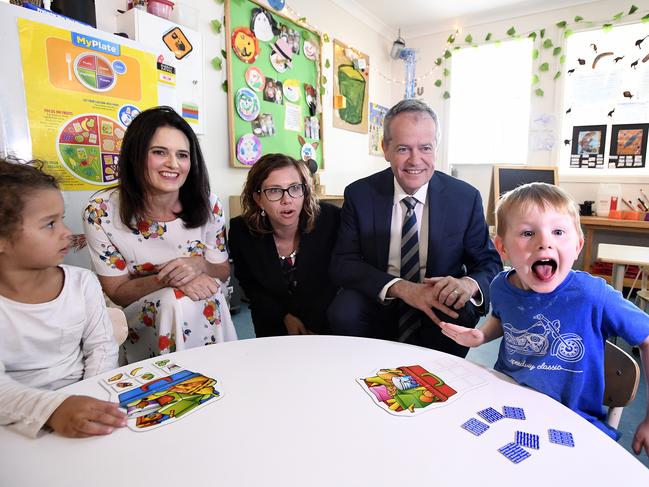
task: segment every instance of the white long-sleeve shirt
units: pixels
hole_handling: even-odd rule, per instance
[[[107,314],[102,291],[96,276],[88,270],[61,264],[66,278],[61,293],[53,300],[45,303],[31,304],[20,303],[0,296],[0,398],[0,425],[9,425],[12,429],[31,437],[35,437],[53,412],[69,395],[55,391],[67,385],[117,367],[118,348],[113,336],[112,325]]]

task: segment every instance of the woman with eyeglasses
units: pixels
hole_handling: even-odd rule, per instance
[[[225,224],[220,202],[210,191],[207,171],[197,137],[187,122],[170,107],[156,107],[143,112],[133,119],[125,133],[118,161],[119,182],[117,186],[93,196],[84,212],[83,223],[92,261],[105,294],[114,302],[124,308],[128,320],[129,334],[124,346],[127,363],[178,350],[238,339],[223,292],[224,283],[230,275],[229,258],[225,245]]]
[[[309,171],[304,163],[282,154],[267,154],[258,160],[249,172],[241,197],[243,214],[231,220],[229,247],[234,263],[234,273],[249,300],[256,337],[287,335],[328,333],[327,309],[336,292],[336,288],[330,280],[328,270],[331,252],[336,240],[340,221],[339,207],[317,202],[310,180]]]

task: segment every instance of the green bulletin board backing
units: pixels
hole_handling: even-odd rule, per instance
[[[297,159],[316,159],[319,168],[324,168],[323,151],[323,130],[320,75],[321,38],[319,34],[296,23],[284,16],[251,0],[226,0],[225,10],[227,51],[228,101],[228,121],[230,140],[230,163],[231,167],[250,168],[261,155],[271,153],[285,153]],[[254,25],[252,21],[253,10],[262,8],[267,14],[256,12]],[[286,51],[292,59],[286,65]],[[281,73],[274,65],[286,69]],[[282,90],[278,88],[277,80],[282,83]],[[263,74],[263,78],[258,75],[258,70]],[[273,30],[273,20],[277,23]]]

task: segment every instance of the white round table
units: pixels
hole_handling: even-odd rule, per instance
[[[106,437],[66,439],[50,433],[34,441],[0,427],[0,486],[178,486],[183,485],[248,486],[329,486],[497,485],[501,486],[596,485],[649,485],[649,471],[634,457],[586,421],[549,397],[511,383],[495,372],[441,352],[392,342],[351,337],[303,336],[243,340],[165,355],[188,369],[217,378],[224,396],[174,423],[144,433],[123,428]],[[412,417],[397,417],[379,408],[355,379],[372,376],[377,369],[419,364],[435,373],[435,365],[443,362],[470,374],[478,385],[446,404]],[[528,420],[505,419],[492,424],[488,431],[477,438],[459,426],[489,405],[501,411],[503,405],[523,407]],[[539,434],[541,448],[520,464],[513,464],[496,450],[513,440],[516,430]],[[108,394],[96,377],[67,387],[68,392],[106,398]],[[571,432],[577,445],[572,448],[548,442],[548,427]],[[439,375],[453,387],[453,379]]]

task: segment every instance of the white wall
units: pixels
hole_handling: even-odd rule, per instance
[[[209,25],[212,19],[223,20],[224,7],[213,0],[178,0],[200,10],[200,23],[198,27],[203,36],[204,45],[205,101],[205,135],[201,136],[201,144],[208,163],[213,191],[226,202],[229,195],[239,194],[247,174],[247,170],[230,168],[227,127],[227,95],[220,89],[226,72],[214,70],[209,61],[224,49],[230,53],[230,47],[223,34],[215,34]],[[369,100],[389,107],[403,96],[404,85],[387,82],[379,73],[383,73],[397,80],[404,78],[404,63],[390,60],[388,54],[395,34],[358,19],[341,7],[346,0],[291,0],[288,5],[319,30],[352,46],[370,56]],[[382,158],[368,155],[368,136],[332,127],[332,90],[333,68],[322,70],[329,81],[323,101],[324,112],[325,168],[321,175],[321,182],[326,186],[327,194],[341,194],[348,183],[384,168],[388,165]],[[489,32],[501,37],[510,26],[515,25],[519,33],[546,25],[550,37],[555,38],[556,30],[554,23],[562,19],[571,20],[577,14],[596,20],[608,19],[623,8],[618,0],[606,0],[582,6],[552,11],[521,18],[464,27],[460,39],[470,31],[476,40],[482,38]],[[403,30],[408,46],[418,50],[417,74],[421,76],[430,71],[436,58],[443,52],[450,31],[412,38]],[[447,172],[445,137],[449,103],[441,98],[442,91],[432,85],[439,74],[435,73],[424,81],[424,99],[437,110],[442,121],[442,141],[439,153],[438,168]],[[541,99],[530,93],[533,113],[562,113],[561,100],[561,82],[546,81],[542,86],[546,95]],[[125,9],[127,0],[98,0],[96,4],[98,28],[114,33],[116,9]],[[595,177],[566,180],[560,177],[563,186],[579,201],[596,198],[599,178]],[[488,195],[488,171],[467,167],[460,169],[458,176],[467,180],[480,189],[486,202]],[[530,153],[528,162],[532,164],[554,164],[558,158],[554,152]],[[641,181],[623,183],[623,196],[634,199],[639,192]],[[324,45],[323,59],[329,59],[332,65],[332,42]],[[641,9],[649,9],[649,0],[635,1]],[[79,260],[72,263],[83,265],[84,256],[78,256]]]
[[[199,138],[209,167],[212,189],[226,204],[228,195],[239,195],[248,170],[229,167],[229,156],[227,114],[227,95],[221,90],[221,85],[226,76],[225,65],[223,71],[215,71],[209,61],[224,49],[231,53],[229,43],[223,34],[215,34],[209,25],[212,19],[223,21],[225,7],[212,0],[184,1],[200,11],[200,24],[198,29],[203,35],[204,46],[205,100],[205,134]],[[328,34],[331,40],[335,38],[369,55],[370,65],[369,98],[373,102],[389,106],[402,96],[391,93],[391,85],[377,75],[378,70],[384,73],[390,73],[390,60],[388,53],[393,40],[389,33],[384,35],[354,18],[331,0],[312,1],[306,0],[291,0],[290,7],[315,27]],[[323,59],[329,59],[332,66],[328,70],[323,68],[323,74],[329,79],[323,99],[325,167],[321,174],[321,184],[325,185],[327,194],[342,194],[346,185],[357,179],[387,167],[383,158],[369,155],[368,135],[332,128],[333,42],[328,42],[323,49]],[[114,32],[114,16],[117,8],[124,8],[126,0],[102,0],[96,2],[98,28]]]
[[[535,30],[546,26],[547,36],[556,44],[561,37],[555,23],[562,20],[573,22],[575,15],[580,15],[589,20],[599,22],[611,19],[613,15],[621,11],[627,12],[631,5],[615,0],[605,0],[584,5],[555,10],[523,17],[478,25],[459,26],[462,30],[458,36],[461,41],[468,33],[472,34],[474,40],[484,39],[487,33],[493,33],[494,38],[504,38],[507,30],[514,25],[518,33]],[[560,183],[577,201],[596,200],[597,188],[600,182],[609,182],[613,179],[622,184],[622,196],[635,200],[643,183],[646,193],[649,180],[649,173],[644,177],[606,176],[572,176],[560,175]],[[562,102],[562,80],[553,81],[551,74],[539,85],[545,92],[544,97],[537,97],[530,86],[531,114],[553,113],[557,114],[557,145],[563,139],[560,124],[563,111]],[[417,71],[420,75],[428,72],[434,67],[434,60],[444,52],[446,41],[452,31],[446,31],[441,33],[409,39],[406,32],[404,36],[408,46],[418,50],[418,58]],[[437,111],[442,121],[442,129],[446,131],[450,102],[442,99],[443,90],[436,88],[433,84],[436,79],[443,78],[438,71],[424,81],[424,97]],[[529,151],[527,163],[537,165],[557,165],[559,152],[558,146],[552,151]],[[446,139],[443,135],[440,148],[438,166],[442,170],[448,170],[446,162],[447,148],[445,144]],[[649,0],[632,2],[642,10],[649,9]],[[467,175],[466,180],[479,180],[484,171],[479,170],[480,175]],[[484,190],[485,185],[481,184],[479,188],[485,201],[488,195]],[[395,63],[393,77],[402,75]],[[473,169],[468,167],[458,173],[460,177]],[[396,88],[392,97],[400,97]],[[550,73],[554,73],[556,66],[551,66]],[[637,13],[634,20],[639,20]]]

